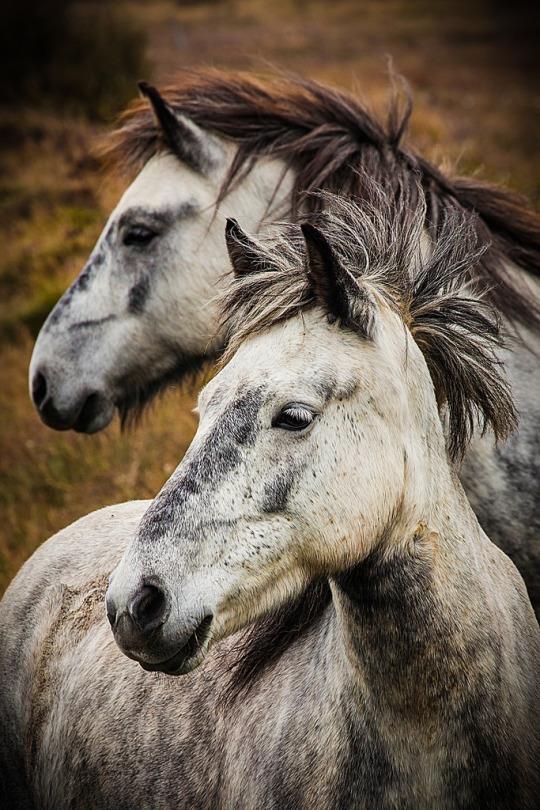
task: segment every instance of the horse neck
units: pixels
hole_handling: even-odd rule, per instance
[[[353,683],[362,695],[362,704],[368,694],[381,710],[391,714],[417,706],[418,718],[441,712],[441,696],[456,686],[466,692],[473,666],[468,651],[477,666],[485,632],[489,633],[492,622],[485,603],[486,579],[485,555],[489,545],[454,474],[447,468],[434,473],[431,490],[432,504],[413,527],[410,513],[402,522],[398,517],[393,528],[363,562],[331,581],[339,654],[335,663],[340,673],[336,682],[350,687]]]

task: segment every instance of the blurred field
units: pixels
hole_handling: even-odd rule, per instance
[[[116,425],[102,435],[91,437],[55,433],[42,426],[28,399],[26,373],[35,334],[54,301],[82,266],[120,190],[103,181],[91,156],[92,143],[115,111],[120,109],[139,70],[157,82],[171,77],[179,68],[206,65],[265,71],[270,63],[357,91],[381,111],[388,93],[386,59],[391,54],[395,69],[407,76],[416,97],[411,139],[431,159],[508,184],[540,202],[540,115],[538,21],[527,3],[378,0],[335,0],[331,3],[306,0],[210,0],[194,2],[140,1],[113,4],[118,15],[113,28],[97,29],[98,45],[77,41],[81,53],[69,87],[61,82],[54,64],[50,71],[52,90],[38,93],[29,75],[22,99],[11,86],[1,94],[0,137],[2,144],[0,192],[0,326],[2,382],[0,392],[0,593],[26,557],[48,536],[77,517],[107,503],[154,495],[181,457],[195,429],[191,394],[168,392],[136,431],[122,435]],[[119,20],[125,20],[130,36],[108,65],[107,54],[115,48]],[[107,2],[73,4],[84,18],[97,5],[103,21]],[[69,60],[76,50],[68,46],[60,53]],[[98,84],[92,69],[92,59],[99,61]]]

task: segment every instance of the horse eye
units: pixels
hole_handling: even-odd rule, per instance
[[[314,412],[307,406],[295,403],[291,403],[284,407],[273,421],[272,426],[291,431],[301,431],[305,430],[313,423],[315,416]]]
[[[149,244],[153,240],[157,233],[146,226],[138,225],[129,228],[125,233],[122,241],[125,246],[136,246],[143,247]]]

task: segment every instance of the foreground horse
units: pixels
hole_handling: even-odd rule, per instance
[[[448,461],[437,401],[447,402],[450,455],[462,453],[476,411],[502,436],[513,426],[512,404],[491,352],[498,333],[485,310],[458,288],[472,258],[461,247],[466,235],[457,221],[448,219],[431,262],[410,275],[422,220],[407,223],[407,197],[393,216],[391,206],[363,212],[342,202],[333,213],[304,228],[308,257],[295,229],[268,243],[254,243],[231,221],[228,228],[229,248],[237,276],[223,304],[233,358],[200,394],[200,428],[183,462],[141,519],[145,504],[124,505],[89,516],[44,545],[22,570],[6,594],[0,610],[4,718],[8,737],[1,764],[12,806],[69,807],[320,808],[534,808],[538,797],[540,630],[514,564],[483,534]],[[127,545],[107,592],[107,612],[118,646],[150,672],[145,672],[116,649],[104,613],[105,579]]]
[[[516,343],[511,353],[501,352],[520,415],[520,429],[505,446],[495,447],[491,437],[475,440],[462,469],[462,482],[484,529],[512,557],[526,581],[533,603],[540,607],[540,520],[537,504],[540,457],[537,438],[540,421],[540,377],[537,357],[528,347],[540,351],[538,324],[540,308],[540,227],[538,218],[510,193],[470,179],[448,179],[425,160],[400,146],[408,115],[393,113],[385,129],[352,98],[313,83],[280,81],[274,84],[212,74],[168,90],[169,107],[153,87],[142,86],[153,107],[141,101],[128,112],[108,144],[109,155],[120,169],[139,172],[112,215],[83,272],[53,310],[38,339],[29,372],[33,398],[44,421],[55,428],[92,432],[106,427],[117,407],[124,418],[136,411],[160,388],[184,377],[222,347],[224,334],[217,326],[216,289],[228,265],[223,236],[224,217],[235,214],[252,231],[289,210],[293,215],[318,203],[303,192],[323,188],[365,196],[360,168],[380,183],[390,181],[414,191],[419,180],[429,201],[425,227],[436,233],[453,205],[478,212],[477,231],[482,244],[491,246],[473,271],[475,281],[509,322],[521,325],[526,344]],[[501,531],[511,522],[512,532]]]

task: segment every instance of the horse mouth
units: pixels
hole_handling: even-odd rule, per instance
[[[147,671],[156,671],[171,675],[182,675],[187,673],[196,668],[201,662],[207,650],[213,616],[208,614],[202,621],[189,638],[185,645],[171,657],[158,663],[151,664],[139,661],[141,667]]]
[[[77,432],[90,434],[101,430],[109,424],[114,414],[114,406],[101,394],[96,392],[89,395],[84,403],[75,420],[71,428]]]

